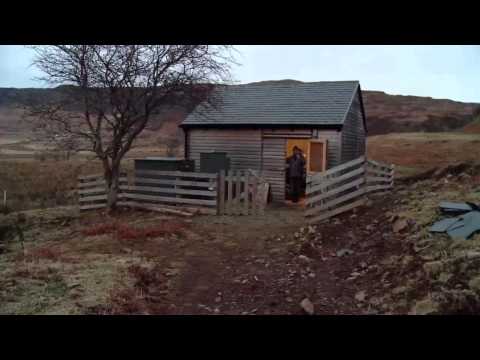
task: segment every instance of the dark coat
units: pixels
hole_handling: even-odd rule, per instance
[[[305,173],[305,160],[303,156],[301,155],[296,156],[295,154],[287,158],[288,170],[288,176],[292,178],[293,177],[303,177]]]

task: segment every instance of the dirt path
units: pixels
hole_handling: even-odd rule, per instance
[[[360,208],[355,214],[347,214],[316,228],[308,228],[303,222],[302,212],[295,209],[270,209],[264,219],[248,217],[200,217],[193,222],[195,236],[190,238],[181,259],[184,264],[174,280],[167,301],[170,305],[168,313],[177,314],[300,314],[304,311],[298,304],[305,298],[311,299],[317,314],[359,314],[388,312],[389,307],[376,300],[382,298],[386,290],[395,287],[401,274],[384,274],[378,264],[390,255],[408,252],[403,243],[401,235],[392,233],[391,224],[386,215],[393,199],[387,197],[375,202],[372,206]]]

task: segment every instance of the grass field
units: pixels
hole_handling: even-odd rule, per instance
[[[368,137],[367,152],[368,157],[376,160],[395,164],[397,168],[399,176],[410,175],[420,171],[435,167],[440,167],[460,162],[478,161],[480,150],[480,134],[450,133],[398,133]]]

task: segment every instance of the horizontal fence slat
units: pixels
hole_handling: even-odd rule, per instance
[[[327,209],[335,206],[342,203],[355,198],[364,194],[365,194],[366,190],[365,188],[361,188],[361,189],[355,191],[344,195],[334,199],[321,205],[317,206],[313,208],[309,208],[306,212],[306,216],[310,216]]]
[[[76,178],[79,180],[86,180],[100,178],[104,178],[104,174],[94,174],[90,175],[80,175]]]
[[[103,180],[105,175],[102,172],[101,174],[85,175],[80,175],[76,178],[79,180],[92,180],[92,181],[99,178]],[[120,177],[125,177],[126,175],[125,171],[121,171],[120,173]]]
[[[88,210],[93,209],[106,208],[106,204],[104,203],[100,204],[98,204],[82,205],[80,206],[80,210]]]
[[[366,157],[362,156],[358,158],[342,164],[325,171],[318,174],[314,175],[311,176],[311,179],[316,178],[317,175],[321,176],[322,177],[328,176],[336,173],[340,171],[356,165],[358,165],[364,162]],[[307,178],[307,182],[309,182],[308,180]]]
[[[100,193],[104,193],[106,192],[106,188],[104,187],[99,187],[101,188],[96,188],[84,190],[78,190],[78,194],[80,195],[91,194]]]
[[[369,166],[367,168],[367,174],[378,175],[394,176],[394,172],[392,171],[385,171],[378,169],[373,168]]]
[[[83,197],[79,198],[79,202],[89,202],[94,201],[107,200],[107,195],[105,194],[101,194],[103,195],[98,195]]]
[[[154,184],[165,185],[188,186],[210,188],[208,187],[216,188],[216,183],[212,183],[207,181],[204,182],[198,181],[176,180],[172,179],[155,179],[143,177],[135,177],[134,182],[137,183]]]
[[[380,167],[389,168],[387,169],[392,169],[392,166],[393,165],[380,162],[374,160],[368,159],[368,163],[375,166]]]
[[[95,180],[97,181],[85,182],[79,182],[77,185],[78,188],[87,188],[100,185],[104,185],[106,184],[105,180]],[[124,183],[128,181],[127,177],[123,177],[119,178],[119,183]]]
[[[190,172],[170,171],[148,170],[138,170],[134,173],[140,175],[151,175],[156,176],[154,175],[163,176],[168,176],[184,178],[197,178],[212,179],[216,179],[217,175],[216,174],[208,173]]]
[[[335,178],[330,179],[326,179],[322,182],[317,185],[311,186],[307,186],[306,193],[307,195],[321,190],[325,188],[333,185],[337,183],[350,178],[357,175],[361,175],[364,171],[364,167],[362,167],[352,171]]]
[[[128,199],[137,200],[144,200],[160,202],[176,203],[183,204],[203,205],[210,206],[216,206],[216,200],[192,199],[183,198],[169,197],[165,197],[152,195],[136,194],[125,194]]]
[[[367,176],[367,182],[390,182],[392,181],[392,177],[383,177]]]
[[[213,191],[205,190],[189,190],[178,188],[164,188],[160,187],[138,186],[131,186],[121,185],[120,188],[121,190],[132,191],[152,192],[161,193],[167,193],[183,195],[198,195],[212,197],[216,197],[217,195],[216,191],[212,190]]]
[[[308,205],[314,203],[315,203],[321,200],[332,196],[341,192],[349,189],[353,187],[358,186],[364,183],[365,179],[364,178],[360,178],[355,180],[350,183],[340,186],[339,187],[309,198],[307,198],[306,203]]]
[[[387,184],[389,185],[380,185],[368,186],[367,189],[368,192],[380,190],[386,189],[390,189],[392,188],[392,184]]]
[[[144,203],[132,201],[125,201],[125,202],[118,203],[124,206],[152,211],[157,211],[162,212],[164,209],[171,210],[170,213],[187,212],[192,213],[190,214],[198,213],[212,215],[216,215],[216,210],[214,209],[203,207],[194,207],[183,205],[173,206],[175,205],[158,204]]]
[[[366,200],[367,199],[363,198],[352,203],[338,208],[307,220],[309,223],[313,223],[318,222],[339,214],[350,210],[356,207],[360,206],[364,204]]]
[[[94,201],[107,200],[107,195],[105,194],[100,195],[88,196],[79,198],[79,202],[89,202]],[[117,199],[121,199],[126,197],[126,194],[119,192],[117,196]]]

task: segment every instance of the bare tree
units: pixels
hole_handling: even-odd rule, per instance
[[[55,134],[65,139],[75,139],[75,148],[86,147],[93,151],[102,162],[108,190],[108,206],[111,211],[116,207],[121,160],[130,149],[135,139],[147,125],[151,117],[164,107],[173,104],[180,99],[192,98],[212,100],[210,95],[213,84],[226,83],[229,79],[230,64],[233,62],[229,46],[189,45],[61,45],[57,46],[34,46],[36,57],[33,62],[45,75],[42,79],[53,85],[63,85],[61,93],[55,101],[30,107],[29,115],[38,121],[44,129],[54,129]]]

